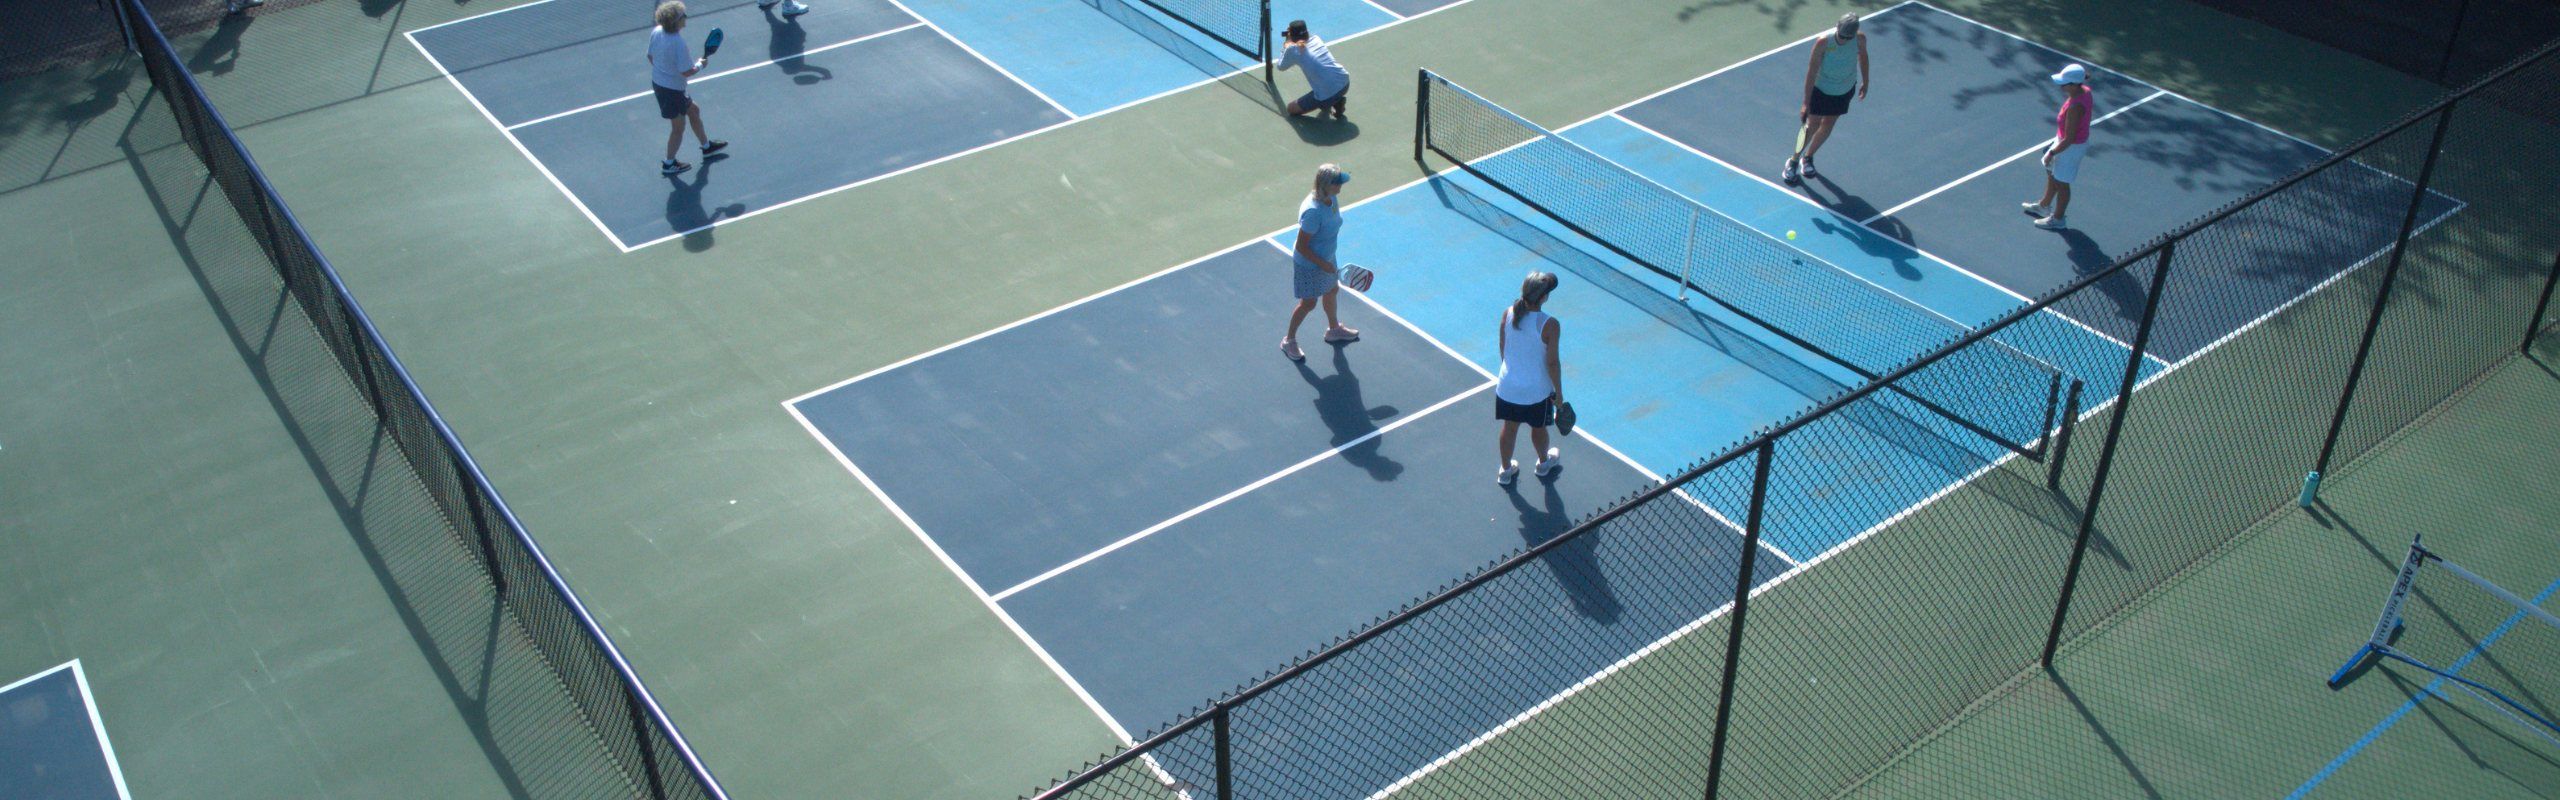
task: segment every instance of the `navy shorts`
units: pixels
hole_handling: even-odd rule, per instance
[[[1502,421],[1516,422],[1539,428],[1551,427],[1553,421],[1554,405],[1551,398],[1532,404],[1515,404],[1504,400],[1497,394],[1495,398],[1495,419]]]
[[[688,109],[692,104],[686,91],[669,88],[652,83],[652,86],[662,119],[674,119],[684,116]]]
[[[1312,112],[1320,110],[1332,110],[1340,113],[1346,109],[1349,87],[1347,83],[1343,91],[1328,98],[1320,99],[1311,91],[1303,95],[1294,102],[1295,106],[1305,112]]]

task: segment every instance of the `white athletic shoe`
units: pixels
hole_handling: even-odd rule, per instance
[[[808,13],[811,8],[805,4],[796,0],[789,0],[783,4],[781,14],[785,17],[794,17]]]
[[[1517,461],[1512,461],[1504,468],[1498,471],[1496,478],[1497,485],[1505,487],[1513,486],[1520,471]]]
[[[1550,448],[1543,459],[1538,461],[1535,467],[1535,475],[1540,478],[1551,478],[1562,469],[1560,449]]]
[[[2046,230],[2058,231],[2067,229],[2067,223],[2063,216],[2056,215],[2039,218],[2033,223],[2035,227]]]
[[[2021,202],[2020,207],[2026,215],[2036,218],[2042,218],[2050,215],[2050,210],[2047,206],[2033,202]]]

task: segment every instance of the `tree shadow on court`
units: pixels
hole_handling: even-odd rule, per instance
[[[129,125],[121,145],[180,260],[301,454],[342,525],[508,796],[519,798],[632,792],[596,725],[628,726],[628,720],[590,720],[484,567],[483,551],[471,544],[406,453],[393,430],[396,421],[377,414],[369,393],[404,392],[391,376],[346,360],[333,338],[358,346],[369,334],[334,314],[319,328],[308,314],[330,303],[327,291],[287,284],[258,234],[252,231],[178,135],[165,108],[154,108]],[[370,378],[360,383],[349,375],[360,368]]]
[[[1376,481],[1396,480],[1406,468],[1380,451],[1385,437],[1378,434],[1377,421],[1392,417],[1400,412],[1392,406],[1369,407],[1365,402],[1359,380],[1349,364],[1346,344],[1332,344],[1332,375],[1320,375],[1304,361],[1296,362],[1300,377],[1317,392],[1312,404],[1331,434],[1331,445],[1343,448],[1340,455],[1345,461],[1363,469]]]
[[[1615,623],[1624,610],[1599,562],[1596,552],[1601,536],[1585,535],[1568,541],[1540,557],[1539,561],[1566,592],[1578,613],[1603,625]],[[1538,478],[1541,500],[1533,504],[1525,497],[1519,482],[1505,488],[1507,497],[1519,517],[1519,532],[1526,546],[1535,547],[1570,529],[1574,521],[1564,504],[1554,478]]]
[[[760,9],[771,30],[767,55],[776,68],[792,78],[796,84],[810,85],[834,78],[831,70],[807,63],[804,56],[807,33],[796,17],[779,16],[775,8],[768,7]]]
[[[714,226],[722,217],[734,217],[744,213],[744,203],[734,203],[714,210],[705,208],[702,197],[715,164],[728,156],[724,153],[704,158],[689,175],[665,176],[670,188],[665,215],[671,230],[682,232],[684,247],[688,252],[705,252],[715,245]]]

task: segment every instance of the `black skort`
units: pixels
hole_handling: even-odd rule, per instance
[[[1854,92],[1832,95],[1814,89],[1807,97],[1806,110],[1809,115],[1816,116],[1836,117],[1845,115],[1849,109]]]

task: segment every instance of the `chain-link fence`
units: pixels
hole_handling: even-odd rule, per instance
[[[2376,134],[1740,445],[1249,686],[1041,792],[1040,798],[1229,798],[1830,796],[1864,777],[2268,514],[2312,494],[2304,477],[2353,458],[2444,400],[2552,323],[2544,311],[2560,268],[2560,236],[2547,211],[2560,205],[2560,58],[2554,41]],[[1940,373],[1989,348],[2032,353],[2069,372],[2067,410],[2027,448],[1987,446],[1977,431],[1938,422],[1910,400],[1969,383]],[[1645,573],[1602,574],[1588,554],[1605,549]],[[1484,146],[1486,155],[1546,146],[1533,134]],[[1612,596],[1609,614],[1586,613],[1578,598]],[[1436,150],[1427,105],[1416,150]],[[2015,398],[1988,397],[1959,407],[1996,407]]]
[[[339,513],[512,794],[534,797],[720,798],[720,788],[428,402],[188,70],[185,62],[139,0],[126,0],[119,10],[150,89],[121,142],[176,246],[310,461]]]

